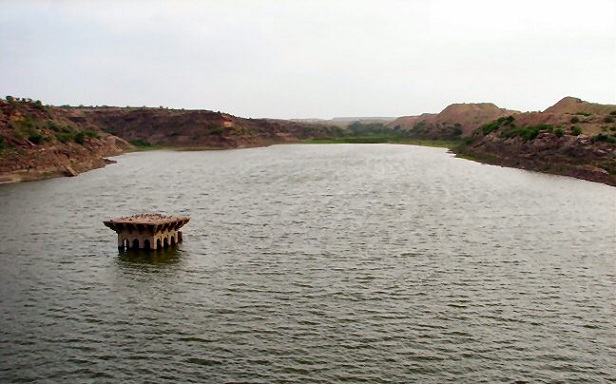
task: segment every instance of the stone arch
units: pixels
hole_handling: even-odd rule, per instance
[[[167,237],[165,237],[163,242],[163,246],[166,248],[169,247],[169,241]]]
[[[161,239],[160,238],[156,240],[156,249],[162,249],[163,247]]]
[[[172,235],[170,238],[170,242],[171,246],[174,246],[176,243],[175,237]]]
[[[135,249],[139,249],[139,241],[138,239],[134,239],[132,242],[132,248]]]
[[[143,244],[143,248],[147,250],[151,249],[151,247],[150,240],[146,239],[145,239]]]
[[[129,249],[130,247],[130,243],[128,239],[126,238],[125,237],[122,241],[122,243],[120,247],[123,249]]]

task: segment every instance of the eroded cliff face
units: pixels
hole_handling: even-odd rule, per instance
[[[476,129],[485,123],[501,117],[519,113],[520,112],[497,107],[494,103],[456,103],[448,106],[440,112],[436,114],[425,113],[421,115],[401,117],[388,124],[391,128],[397,126],[409,132],[410,135],[418,138],[433,139],[453,139],[468,136]]]
[[[334,138],[350,134],[345,129],[324,123],[261,119],[246,119],[219,112],[203,110],[178,110],[162,108],[78,107],[48,107],[37,101],[10,98],[0,101],[0,182],[30,180],[63,175],[72,175],[102,166],[110,161],[105,158],[139,146],[158,146],[202,149],[211,148],[240,148],[292,142],[313,138]],[[390,128],[411,138],[458,140],[465,143],[453,150],[460,154],[495,164],[561,174],[616,185],[616,106],[589,103],[573,98],[565,98],[543,112],[522,113],[501,108],[491,103],[469,104],[453,104],[437,114],[426,114],[401,118],[389,124]]]
[[[282,120],[262,119],[246,119],[219,112],[203,110],[179,110],[160,108],[133,108],[98,107],[94,108],[64,108],[63,112],[71,121],[100,127],[107,132],[139,145],[208,148],[235,148],[267,145],[276,143],[293,142],[306,138],[334,137],[340,134],[335,127],[319,124],[305,123]]]
[[[76,174],[95,168],[101,167],[110,162],[106,157],[116,155],[140,146],[156,146],[194,148],[235,148],[261,146],[278,143],[293,142],[306,138],[321,138],[336,137],[341,134],[340,129],[335,126],[268,119],[245,119],[223,113],[204,110],[179,110],[160,108],[80,107],[61,107],[45,106],[39,101],[10,98],[0,101],[0,182],[10,182]]]
[[[486,163],[569,176],[616,186],[616,145],[605,141],[600,141],[587,135],[561,134],[553,131],[545,130],[538,133],[531,141],[520,136],[505,138],[496,131],[454,150],[457,153]]]
[[[534,112],[521,112],[500,108],[490,103],[468,104],[452,104],[437,114],[425,114],[418,116],[409,116],[397,119],[389,126],[399,126],[411,136],[423,139],[444,140],[455,139],[465,143],[454,149],[456,153],[489,163],[571,176],[616,186],[616,105],[590,103],[577,98],[566,97],[544,111]]]
[[[97,127],[73,123],[64,117],[62,113],[52,107],[44,106],[41,102],[27,99],[15,99],[10,97],[5,100],[0,100],[0,183],[33,180],[65,175],[72,176],[85,171],[103,166],[111,161],[105,157],[120,154],[132,146],[124,140],[104,132]]]
[[[490,163],[575,177],[616,186],[616,106],[586,103],[578,99],[565,98],[555,105],[542,112],[523,113],[499,118],[483,125],[465,140],[465,144],[455,149],[457,153]]]

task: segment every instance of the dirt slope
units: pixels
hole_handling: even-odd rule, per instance
[[[123,140],[100,130],[96,127],[77,124],[70,121],[52,107],[44,106],[41,102],[28,99],[15,99],[9,96],[6,100],[0,99],[0,183],[38,179],[66,175],[74,175],[95,168],[101,167],[109,162],[105,157],[119,154],[132,146]]]
[[[570,97],[566,97],[544,111],[545,113],[560,114],[589,114],[606,115],[616,110],[616,105],[591,103],[584,101],[578,98]]]
[[[449,139],[456,137],[467,136],[483,124],[503,116],[520,113],[517,111],[509,110],[497,107],[494,103],[465,103],[461,104],[451,104],[437,114],[424,114],[417,116],[408,116],[399,118],[388,124],[391,127],[399,126],[418,137],[432,138],[436,139],[440,138]]]
[[[104,107],[100,108],[63,108],[63,113],[73,122],[98,126],[107,132],[134,143],[162,146],[216,148],[231,148],[257,146],[275,143],[296,141],[303,138],[336,136],[337,129],[326,125],[267,119],[246,119],[223,113],[205,110],[181,110],[158,108],[131,108]]]
[[[522,113],[501,118],[485,124],[466,139],[466,143],[455,150],[457,153],[495,164],[571,176],[616,186],[616,109],[614,105],[605,105],[589,103],[568,96],[543,112]]]

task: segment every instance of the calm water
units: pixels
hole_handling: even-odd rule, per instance
[[[72,178],[0,186],[0,382],[139,383],[183,382],[240,383],[371,383],[616,382],[616,188],[583,181],[479,164],[455,158],[440,149],[394,145],[291,145],[252,149],[206,152],[146,152],[117,157],[119,163]],[[177,249],[145,256],[118,253],[115,234],[101,224],[104,219],[146,211],[190,215],[191,221],[184,229],[184,242]]]

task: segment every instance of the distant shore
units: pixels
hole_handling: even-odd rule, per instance
[[[524,162],[514,158],[504,158],[480,152],[470,152],[462,146],[459,141],[419,140],[403,140],[395,141],[372,138],[356,138],[352,140],[341,138],[343,139],[316,139],[304,140],[296,142],[302,144],[395,144],[447,148],[457,157],[481,163],[520,169],[544,173],[571,177],[587,181],[601,183],[616,187],[616,176],[588,166],[575,166],[565,163]],[[54,167],[34,168],[22,169],[11,172],[0,172],[0,184],[5,184],[41,180],[60,177],[70,177],[79,175],[72,168],[64,166]],[[271,143],[266,144],[233,148],[199,147],[164,147],[166,146],[138,148],[118,154],[145,151],[170,150],[179,151],[203,151],[254,148],[293,143]],[[82,168],[79,173],[83,173],[95,169],[101,168],[109,164],[116,163],[111,159],[105,158],[102,163],[92,163],[90,167]]]

